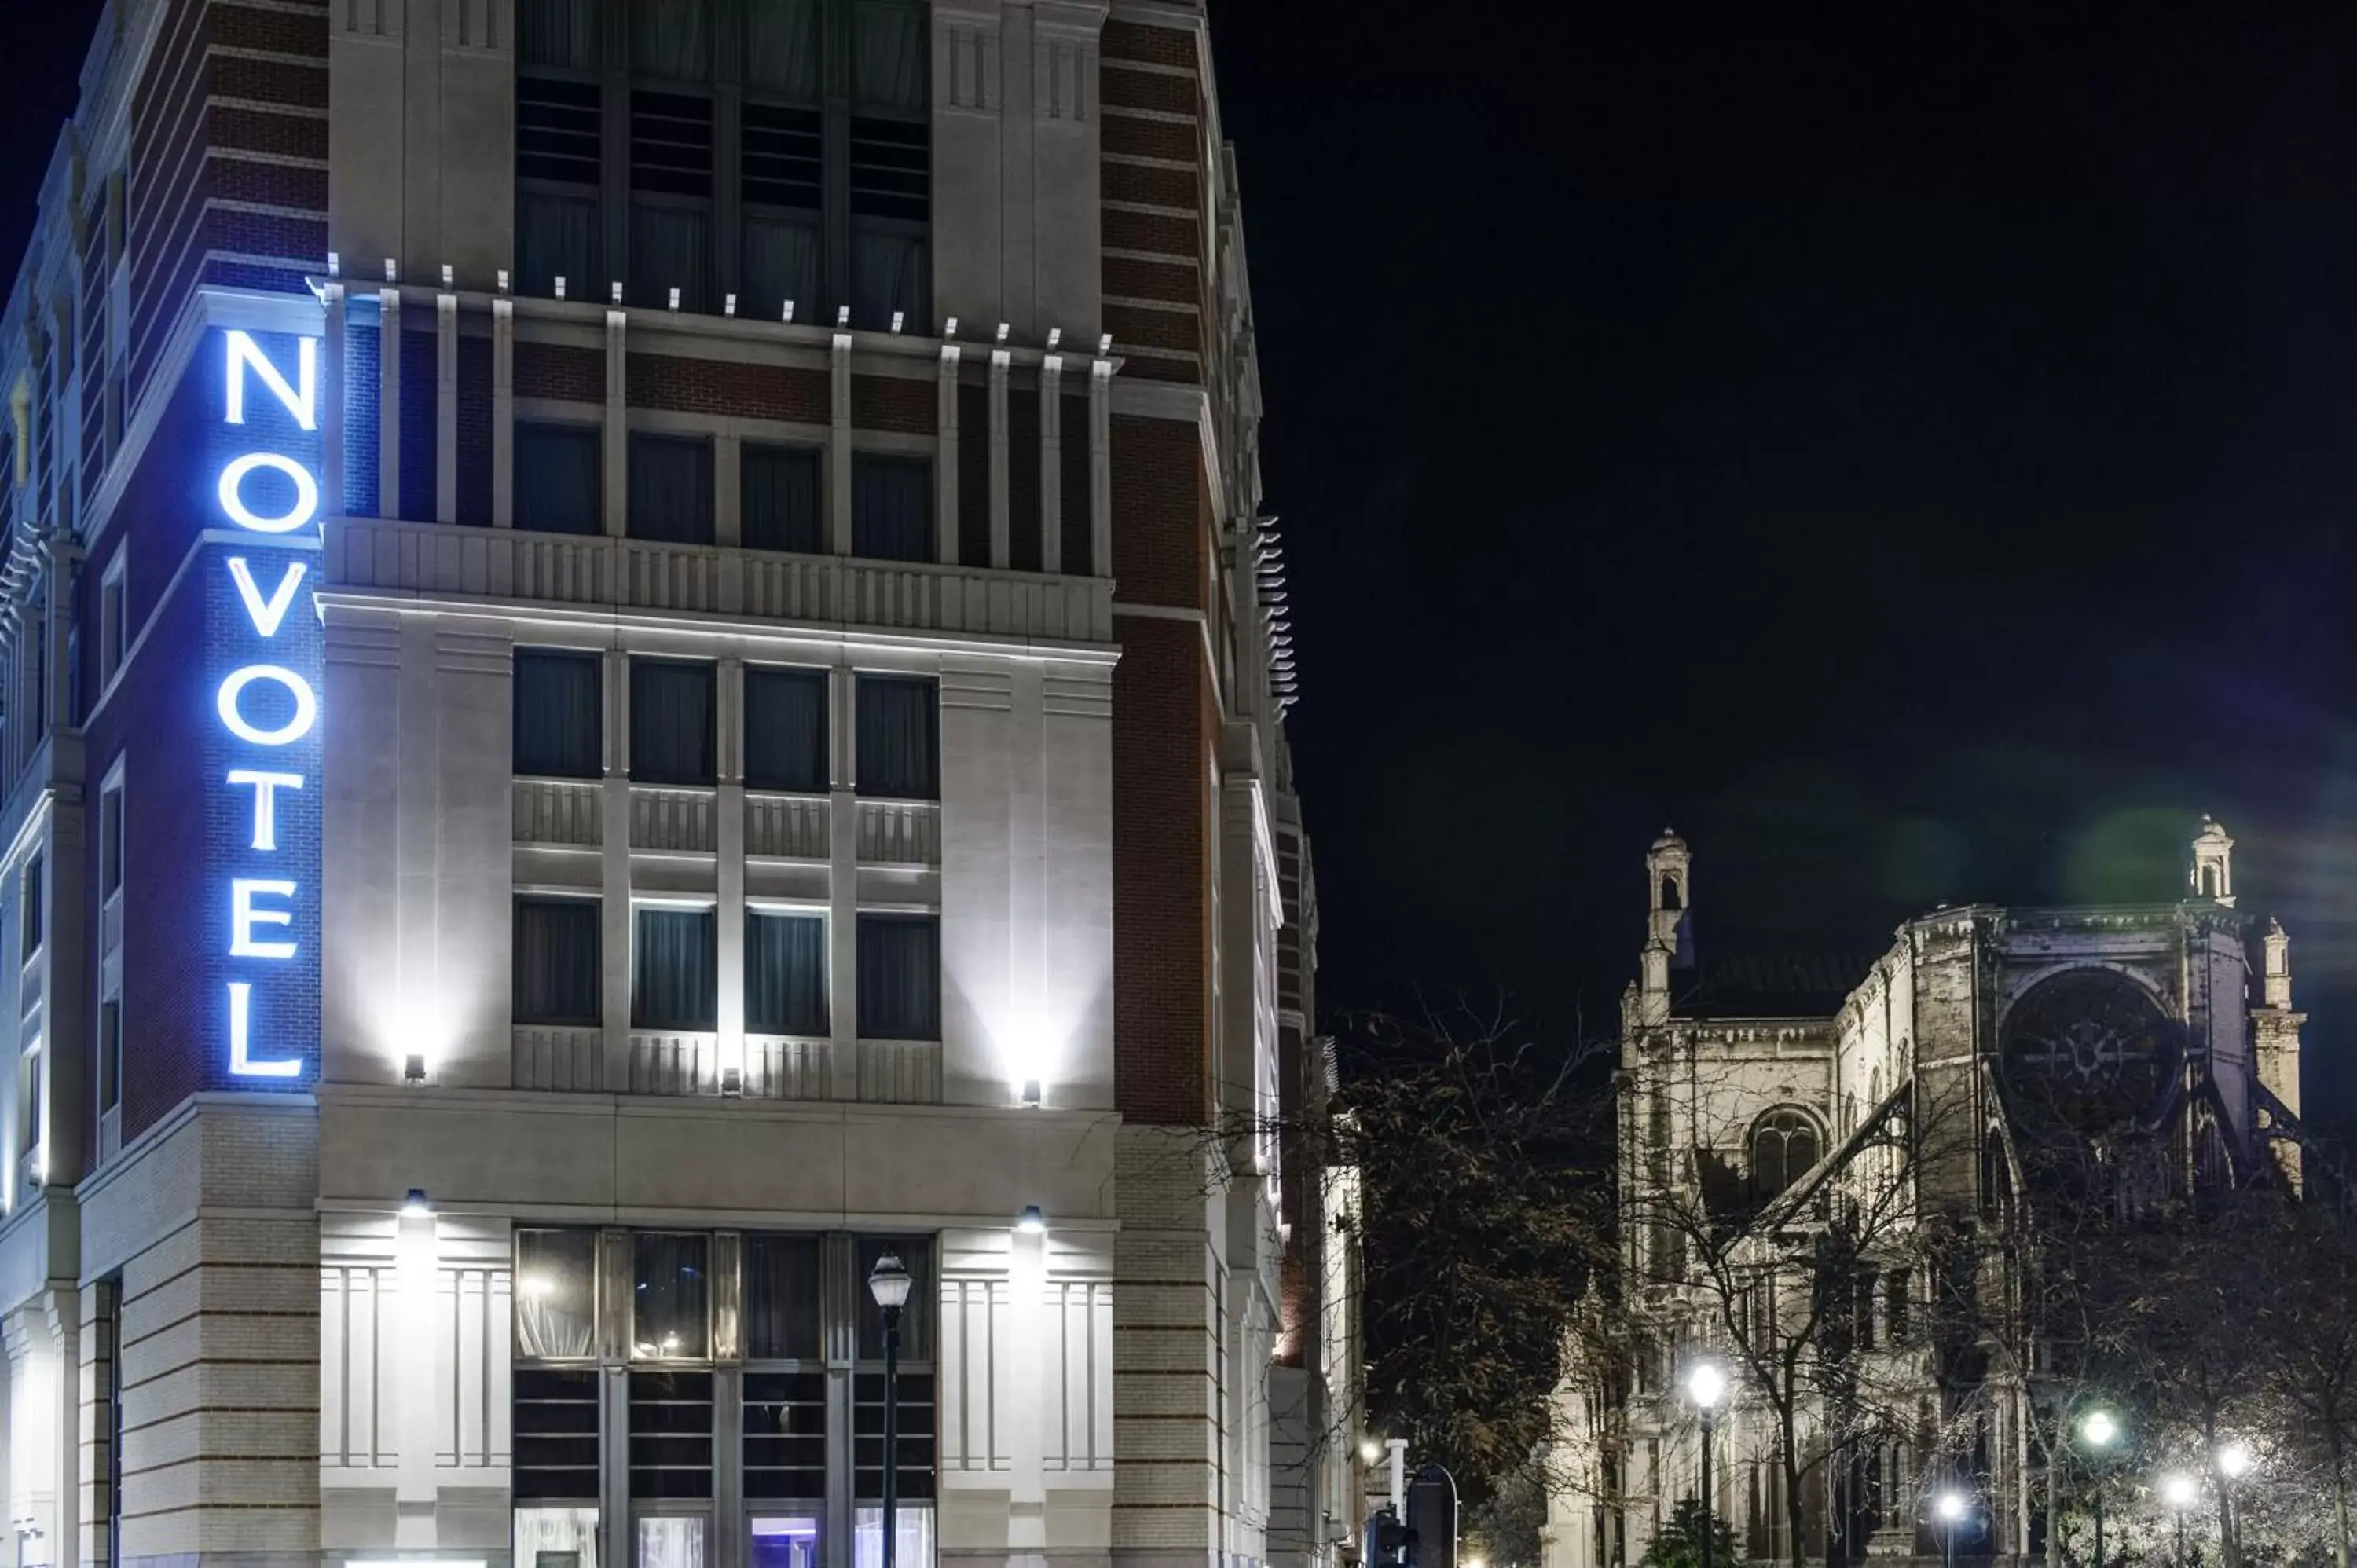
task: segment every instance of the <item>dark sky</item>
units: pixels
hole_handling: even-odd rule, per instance
[[[1670,822],[1695,845],[1696,917],[1705,946],[1881,947],[1900,917],[1945,900],[2174,897],[2201,811],[2233,832],[2242,907],[2283,914],[2309,1025],[2310,1100],[2357,1112],[2345,1042],[2357,1026],[2357,687],[2347,626],[2357,590],[2357,14],[2266,25],[2252,9],[2082,8],[1519,6],[1511,9],[1211,0],[1226,132],[1236,142],[1266,393],[1265,478],[1286,539],[1305,695],[1294,723],[1325,913],[1321,1002],[1341,1009],[1501,989],[1554,1030],[1609,1025],[1641,931],[1643,848]]]
[[[1670,822],[1695,845],[1697,918],[1706,945],[1879,947],[1896,919],[1942,900],[2173,897],[2186,839],[2205,809],[2234,832],[2244,908],[2283,913],[2309,1025],[2309,1097],[2338,1121],[2357,1118],[2357,679],[2347,625],[2357,588],[2357,12],[2137,5],[2097,20],[2072,7],[1477,6],[1211,0],[1227,132],[1237,141],[1264,366],[1269,505],[1284,517],[1306,693],[1295,725],[1324,899],[1322,1001],[1330,1011],[1499,992],[1559,1036],[1608,1024],[1639,940],[1643,846]],[[12,91],[0,97],[0,253],[16,254],[99,6],[48,0],[14,18]]]

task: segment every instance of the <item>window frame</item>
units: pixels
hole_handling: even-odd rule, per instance
[[[511,422],[512,467],[510,523],[513,531],[554,538],[597,538],[605,536],[605,517],[608,502],[603,453],[604,422],[580,418],[527,416],[519,413]],[[523,448],[530,435],[544,433],[563,433],[573,438],[586,438],[597,448],[598,482],[595,507],[587,528],[556,530],[528,523],[516,514],[515,498],[532,492],[522,481],[528,467]]]
[[[602,977],[604,971],[603,895],[598,893],[518,888],[511,895],[511,940],[518,934],[525,905],[576,905],[588,907],[597,917],[592,927],[597,949],[592,972]],[[517,1004],[511,949],[510,1000],[511,1027],[565,1028],[597,1028],[603,1025],[604,1001],[602,982],[592,989],[593,1012],[581,1017],[524,1017]]]
[[[679,657],[671,655],[630,653],[626,660],[625,678],[628,682],[627,757],[626,777],[630,785],[662,789],[706,789],[717,788],[720,750],[718,660],[715,658]],[[709,747],[694,778],[659,777],[642,770],[639,730],[641,707],[638,684],[640,671],[658,667],[700,670],[708,693],[708,710],[711,725]]]
[[[720,940],[717,900],[647,897],[631,899],[630,970],[630,1030],[633,1033],[663,1034],[716,1034],[720,1009],[717,956]],[[711,941],[705,955],[710,965],[713,1017],[710,1023],[653,1023],[643,1020],[640,1011],[640,979],[641,968],[640,917],[655,913],[699,915],[705,919]]]
[[[741,667],[740,695],[737,717],[743,786],[750,793],[820,798],[832,792],[836,746],[834,730],[835,685],[832,670],[824,666],[747,660]],[[752,736],[753,707],[752,690],[755,682],[779,677],[816,682],[820,698],[820,774],[814,789],[757,781],[754,774]]]
[[[19,912],[22,961],[27,965],[40,956],[46,942],[46,850],[36,850],[27,858],[19,875]]]
[[[515,778],[589,782],[603,779],[608,747],[608,698],[605,655],[600,651],[560,646],[518,643],[511,653],[511,770]],[[513,721],[524,702],[523,669],[546,668],[560,664],[587,667],[592,671],[595,693],[595,755],[585,772],[569,772],[525,768],[518,751],[522,726]]]
[[[98,602],[100,628],[99,646],[100,677],[98,684],[99,698],[102,701],[121,677],[128,661],[130,646],[127,572],[127,542],[117,544],[100,577]]]
[[[748,897],[745,906],[745,960],[742,965],[746,993],[743,1014],[745,1036],[793,1040],[823,1040],[828,1038],[835,1009],[831,961],[833,928],[832,908],[826,905]],[[814,920],[820,927],[822,961],[819,971],[819,1026],[813,1031],[774,1030],[755,1024],[751,996],[755,981],[751,922],[757,918],[795,918]]]

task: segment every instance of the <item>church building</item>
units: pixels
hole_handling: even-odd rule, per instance
[[[1620,1335],[1573,1336],[1554,1458],[1546,1568],[1615,1568],[1636,1562],[1685,1498],[1702,1497],[1704,1434],[1711,1444],[1715,1512],[1731,1527],[1738,1556],[1771,1561],[1939,1557],[1946,1544],[1929,1499],[1952,1487],[1972,1500],[1960,1553],[2016,1560],[2039,1549],[2045,1523],[2026,1352],[1984,1342],[1950,1356],[1923,1330],[1943,1302],[1941,1257],[1976,1255],[1978,1295],[2005,1304],[1985,1322],[2019,1322],[2020,1264],[2006,1243],[2018,1206],[2044,1201],[2061,1180],[2107,1206],[2144,1206],[2266,1182],[2298,1187],[2300,1014],[2293,1007],[2286,932],[2238,908],[2228,834],[2203,818],[2179,899],[2146,905],[2063,908],[1944,907],[1900,925],[1887,951],[1862,963],[1695,961],[1694,854],[1666,832],[1645,856],[1650,910],[1639,978],[1623,997],[1618,1089]],[[1694,1366],[1723,1369],[1727,1393],[1706,1427],[1685,1388]]]

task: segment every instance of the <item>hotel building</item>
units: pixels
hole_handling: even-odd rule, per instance
[[[0,330],[0,1014],[19,1019],[0,1090],[0,1448],[16,1565],[439,1562],[518,1568],[869,1568],[883,1562],[886,1466],[897,1478],[895,1563],[1313,1568],[1353,1556],[1358,1359],[1351,1176],[1275,1126],[1321,1115],[1333,1086],[1313,1019],[1317,897],[1283,720],[1293,695],[1280,552],[1260,516],[1257,379],[1243,233],[1200,6],[1144,0],[113,0],[92,43]],[[889,1253],[916,1278],[899,1340],[899,1443],[886,1454],[885,1327],[866,1277]]]

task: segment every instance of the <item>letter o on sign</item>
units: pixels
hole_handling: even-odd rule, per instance
[[[317,485],[307,469],[292,459],[277,454],[263,452],[242,456],[224,467],[218,484],[218,499],[225,513],[243,529],[267,533],[286,533],[304,527],[316,517],[320,500]],[[293,508],[277,517],[260,516],[244,504],[241,491],[244,478],[257,468],[270,468],[285,476],[295,488],[296,497]]]
[[[289,745],[309,732],[316,719],[317,703],[311,688],[299,675],[280,666],[252,665],[234,671],[220,686],[216,709],[223,724],[238,737],[253,744],[271,746]],[[258,681],[273,682],[284,688],[292,699],[295,710],[285,723],[274,729],[263,729],[247,721],[241,712],[241,696],[247,686]]]

